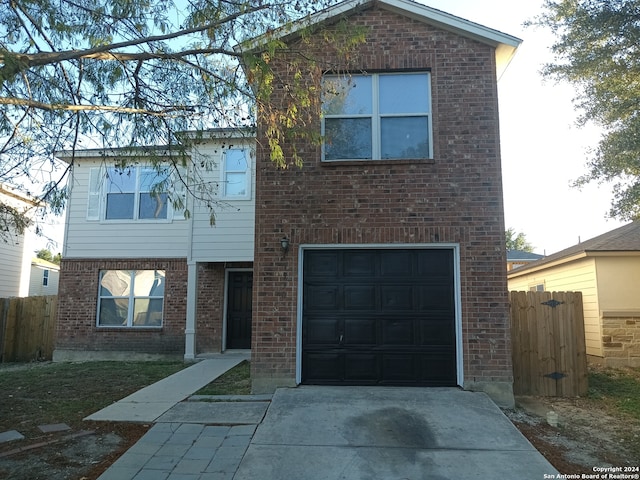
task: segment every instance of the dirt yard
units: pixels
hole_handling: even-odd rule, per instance
[[[526,399],[528,403],[537,405],[536,413],[532,414],[525,410],[505,411],[505,413],[515,425],[544,456],[563,474],[594,474],[594,467],[618,466],[640,467],[640,422],[631,419],[611,416],[599,409],[594,409],[593,405],[583,399],[569,399],[536,397]],[[558,427],[551,426],[548,422],[546,412],[554,411],[558,417]]]

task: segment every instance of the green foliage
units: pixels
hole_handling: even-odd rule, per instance
[[[528,252],[533,252],[533,247],[526,239],[525,234],[521,232],[517,234],[513,228],[509,228],[505,231],[506,247],[507,250],[516,250]]]
[[[251,393],[250,368],[250,362],[244,361],[213,381],[194,394],[199,395],[247,395]]]
[[[598,400],[607,404],[614,412],[625,415],[628,415],[640,421],[640,369],[614,369],[610,368],[590,372],[589,379],[589,397]]]
[[[200,188],[198,169],[207,169],[206,162],[194,161],[190,154],[197,139],[180,133],[214,128],[245,129],[255,124],[257,111],[268,105],[266,133],[273,163],[281,167],[302,162],[299,153],[282,147],[287,140],[302,136],[317,141],[320,135],[312,133],[309,116],[300,110],[314,107],[306,76],[314,60],[300,56],[288,66],[294,74],[285,84],[273,77],[272,62],[289,48],[272,33],[278,28],[322,9],[338,0],[284,2],[277,0],[256,2],[245,0],[193,0],[185,3],[177,0],[106,0],[98,4],[84,0],[25,0],[3,3],[0,18],[0,181],[31,191],[38,185],[39,214],[62,211],[67,197],[64,178],[73,166],[76,149],[99,148],[107,155],[116,149],[126,165],[143,147],[163,145],[162,153],[146,154],[145,160],[172,171],[171,180],[183,183],[183,188],[166,187],[175,206],[184,206],[184,197],[175,193],[184,191],[210,208],[212,220],[218,203],[215,191]],[[338,50],[344,56],[363,40],[362,32],[350,32],[345,27]],[[289,91],[285,104],[275,107],[270,105],[275,86]],[[262,39],[249,51],[243,51],[242,44],[253,37]],[[56,152],[67,151],[68,166],[55,159]]]
[[[610,215],[622,219],[634,219],[640,217],[640,114],[638,104],[640,96],[640,0],[565,0],[557,1],[546,0],[543,13],[530,24],[549,28],[556,37],[552,49],[556,61],[546,66],[543,73],[547,77],[569,82],[576,88],[577,96],[573,101],[581,113],[581,123],[592,121],[604,127],[605,132],[588,163],[589,171],[575,181],[575,186],[582,186],[590,182],[614,182],[614,194]]]
[[[54,255],[50,250],[46,249],[41,249],[36,252],[36,257],[58,265],[60,265],[61,261],[62,258],[61,253]]]

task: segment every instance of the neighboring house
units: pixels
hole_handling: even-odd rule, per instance
[[[65,359],[111,354],[182,354],[187,360],[204,353],[252,347],[252,391],[261,392],[298,384],[460,386],[489,392],[499,403],[512,404],[513,397],[498,121],[497,81],[521,41],[513,37],[408,0],[346,1],[269,36],[279,36],[299,58],[315,59],[301,87],[314,91],[331,89],[338,101],[324,102],[324,116],[315,116],[315,129],[328,139],[322,148],[292,139],[304,160],[302,168],[277,169],[272,163],[259,111],[256,139],[235,138],[247,148],[239,163],[247,187],[231,191],[226,200],[233,208],[220,212],[212,229],[204,208],[194,207],[195,214],[187,220],[168,209],[152,219],[138,209],[145,200],[145,182],[131,180],[131,187],[103,170],[114,164],[98,152],[85,152],[75,159],[61,274],[59,319],[55,357]],[[351,27],[365,27],[367,39],[343,65],[338,48],[321,35],[300,37],[297,32],[321,25],[346,31]],[[287,90],[277,83],[292,73],[280,53],[271,60],[276,70],[273,101],[276,107]],[[198,151],[208,151],[223,169],[227,164],[216,132],[211,132]],[[349,77],[322,72],[325,64]],[[215,179],[227,178],[219,168],[210,173]],[[284,142],[285,156],[290,156],[293,144]],[[143,165],[130,175],[144,176]],[[259,52],[261,38],[250,45]],[[127,206],[124,214],[115,205]]]
[[[537,254],[530,252],[519,250],[507,250],[507,271],[510,271],[514,269],[519,268],[532,262],[540,259],[544,257],[543,255]]]
[[[583,302],[587,355],[610,366],[627,365],[640,367],[640,296],[637,289],[640,284],[640,220],[626,225],[551,255],[508,273],[509,290],[580,291],[583,295]]]
[[[12,228],[0,235],[0,298],[17,297],[23,297],[29,295],[30,262],[33,252],[33,233],[27,228],[24,233],[15,232]],[[36,201],[26,196],[20,192],[4,184],[0,184],[0,203],[21,211],[27,211],[37,205]]]
[[[32,258],[31,265],[29,288],[28,295],[31,296],[38,296],[57,295],[58,290],[60,265],[38,258]]]

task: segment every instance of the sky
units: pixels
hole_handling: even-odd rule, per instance
[[[575,124],[578,114],[573,108],[572,99],[575,95],[571,86],[543,80],[540,71],[544,64],[553,60],[549,47],[553,40],[552,34],[542,29],[525,28],[522,23],[541,12],[543,0],[418,0],[426,5],[520,38],[523,42],[498,84],[500,108],[501,148],[505,213],[505,228],[513,228],[516,233],[523,233],[535,252],[548,255],[616,228],[626,223],[607,218],[612,196],[611,186],[594,184],[580,190],[570,186],[572,182],[587,171],[586,163],[588,148],[596,146],[600,131],[593,126],[579,128]],[[61,251],[61,227],[53,229],[59,246],[49,247],[55,252]]]
[[[554,60],[549,48],[554,37],[544,29],[523,26],[523,22],[534,17],[542,11],[543,0],[419,0],[424,4],[517,37],[523,41],[511,63],[498,83],[505,218],[505,227],[524,233],[536,253],[551,254],[616,228],[627,223],[607,218],[612,198],[611,186],[594,184],[580,190],[570,186],[572,182],[587,171],[588,149],[596,146],[601,132],[596,126],[576,127],[578,113],[571,103],[576,94],[571,86],[543,79],[540,73],[543,65]]]

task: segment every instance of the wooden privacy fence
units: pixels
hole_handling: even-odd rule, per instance
[[[510,292],[511,321],[514,379],[514,394],[519,395],[534,395],[572,397],[586,395],[588,387],[582,292]]]
[[[44,296],[0,299],[0,362],[20,362],[38,360],[51,360],[53,351],[54,335],[57,313],[57,296]]]

